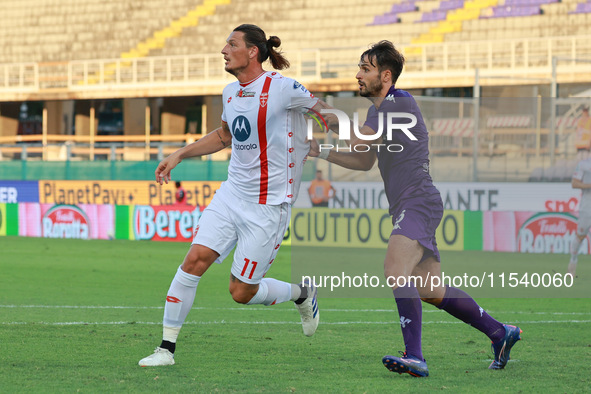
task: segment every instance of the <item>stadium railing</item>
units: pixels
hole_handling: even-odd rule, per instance
[[[223,71],[223,59],[220,54],[208,54],[150,57],[130,59],[101,59],[46,63],[0,64],[0,101],[23,100],[32,92],[39,93],[39,99],[64,99],[64,93],[71,93],[78,98],[103,98],[102,90],[123,97],[134,97],[139,89],[173,89],[180,95],[193,94],[217,94],[233,78]],[[512,39],[491,41],[450,42],[402,46],[407,58],[405,74],[402,83],[404,88],[470,85],[474,82],[475,68],[498,75],[526,75],[530,77],[549,78],[551,70],[553,56],[576,58],[591,58],[591,35],[578,36]],[[284,74],[307,84],[310,90],[320,91],[355,90],[358,56],[367,48],[353,47],[333,47],[294,51],[287,53],[292,65]],[[587,81],[591,77],[588,64],[574,62],[570,64],[563,64],[558,71],[559,82],[564,75],[568,82]],[[518,80],[506,80],[504,84],[523,84]],[[482,80],[483,85],[496,83]]]

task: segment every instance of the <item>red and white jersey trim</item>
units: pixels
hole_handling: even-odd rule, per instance
[[[237,82],[230,84],[224,89],[222,121],[227,122],[232,134],[232,153],[228,173],[228,185],[233,194],[244,200],[261,204],[278,205],[284,203],[293,203],[297,197],[303,166],[310,146],[306,139],[306,122],[304,115],[318,100],[297,82],[276,72],[267,72],[244,87]]]

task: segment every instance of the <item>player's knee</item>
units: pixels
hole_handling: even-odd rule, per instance
[[[203,264],[199,253],[193,250],[190,250],[185,257],[182,266],[183,271],[192,274],[197,275],[196,273]]]
[[[201,249],[197,247],[191,247],[185,257],[183,261],[182,268],[185,272],[195,275],[199,276],[203,275],[215,259],[215,255],[210,255],[206,253]]]
[[[233,281],[230,284],[229,290],[231,294],[234,301],[241,304],[247,304],[255,295],[258,289],[254,286],[243,283]]]
[[[230,287],[230,292],[234,301],[241,304],[246,304],[252,299],[254,295],[249,292],[245,291],[242,289],[238,289]]]
[[[440,305],[443,299],[441,298],[435,298],[421,297],[421,299],[422,301],[430,304],[436,306]]]

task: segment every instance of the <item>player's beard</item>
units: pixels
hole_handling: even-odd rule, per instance
[[[381,92],[383,88],[383,84],[379,75],[377,76],[379,77],[372,81],[369,81],[369,83],[364,83],[365,88],[364,92],[360,90],[360,95],[363,97],[378,97],[378,96]]]
[[[226,66],[225,68],[225,71],[234,76],[237,76],[238,72],[238,70],[234,68],[230,69],[229,70]]]
[[[235,66],[231,68],[227,68],[229,67],[225,66],[225,71],[232,75],[236,77],[242,72],[246,69],[247,69],[250,63],[250,62],[247,61],[245,65],[239,66]],[[230,64],[232,61],[231,59]]]

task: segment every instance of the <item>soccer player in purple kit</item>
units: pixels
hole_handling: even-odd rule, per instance
[[[422,301],[430,303],[479,330],[490,338],[495,360],[490,364],[489,369],[503,369],[507,363],[511,349],[520,338],[520,327],[503,324],[494,319],[465,292],[450,286],[431,287],[428,278],[441,275],[440,257],[435,238],[435,231],[443,216],[443,203],[439,192],[433,184],[429,171],[428,133],[416,101],[408,92],[396,88],[395,84],[403,68],[404,58],[389,41],[380,41],[361,55],[357,77],[360,95],[368,98],[374,103],[368,112],[367,119],[360,131],[364,139],[352,134],[349,143],[351,147],[369,142],[373,148],[367,152],[324,150],[313,140],[311,156],[316,156],[350,169],[369,170],[377,159],[389,204],[389,211],[393,219],[393,228],[388,244],[384,265],[385,278],[422,277],[420,284],[409,281],[402,287],[392,286],[400,318],[400,323],[406,348],[400,357],[386,355],[382,361],[390,371],[409,374],[416,377],[428,377],[428,368],[422,353],[421,337],[422,315]],[[399,113],[393,123],[403,124],[416,117],[416,124],[412,124],[403,132],[395,129],[389,140],[386,131],[387,113]],[[384,135],[368,142],[368,137],[382,130]],[[404,119],[402,114],[413,114],[408,119]]]

